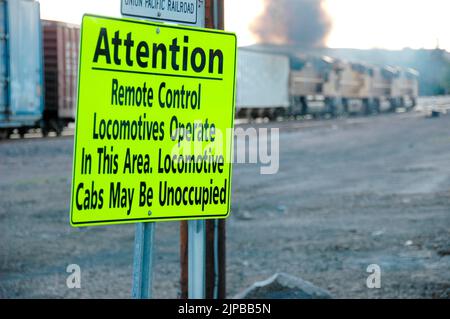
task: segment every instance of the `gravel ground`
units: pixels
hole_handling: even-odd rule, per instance
[[[256,127],[280,127],[280,171],[274,175],[261,175],[257,164],[235,164],[234,169],[232,213],[227,225],[227,290],[230,297],[257,281],[281,271],[300,277],[328,290],[337,298],[450,298],[450,116],[430,119],[415,113],[360,118],[262,124]],[[105,226],[76,229],[69,227],[69,208],[73,141],[71,137],[0,141],[0,298],[130,298],[134,225]],[[154,297],[177,298],[179,291],[179,222],[157,224]],[[81,266],[81,289],[68,289],[66,285],[66,266],[74,263]],[[374,263],[381,267],[381,289],[366,288],[367,266]]]

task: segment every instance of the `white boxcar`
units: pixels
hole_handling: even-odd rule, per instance
[[[240,48],[238,49],[237,72],[236,104],[237,114],[243,115],[247,111],[252,112],[257,111],[258,113],[265,112],[271,112],[282,109],[287,109],[289,106],[289,94],[288,90],[290,67],[288,57],[284,55],[253,51],[252,50]]]

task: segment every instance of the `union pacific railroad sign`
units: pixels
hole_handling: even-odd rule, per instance
[[[204,0],[121,0],[121,14],[125,16],[142,18],[156,20],[167,21],[177,23],[186,24],[192,26],[202,26],[201,20],[204,7]]]
[[[91,225],[189,219],[227,218],[230,207],[231,173],[231,156],[233,140],[236,54],[236,35],[219,31],[158,24],[135,20],[125,20],[85,15],[82,22],[78,101],[74,152],[71,209],[71,225],[77,227]]]

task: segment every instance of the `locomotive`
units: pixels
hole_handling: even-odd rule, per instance
[[[240,47],[238,54],[237,84],[236,95],[236,113],[238,117],[248,118],[265,117],[272,119],[282,116],[314,116],[325,115],[336,116],[344,114],[367,114],[393,111],[399,108],[411,109],[415,106],[418,94],[418,72],[413,69],[388,66],[378,66],[339,60],[324,56],[320,57],[297,54],[284,54],[259,51]]]

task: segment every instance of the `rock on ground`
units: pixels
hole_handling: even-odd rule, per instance
[[[311,283],[300,278],[284,273],[276,273],[268,279],[254,283],[251,287],[236,295],[234,298],[239,299],[330,299],[331,297],[329,292],[321,288],[317,287]]]

